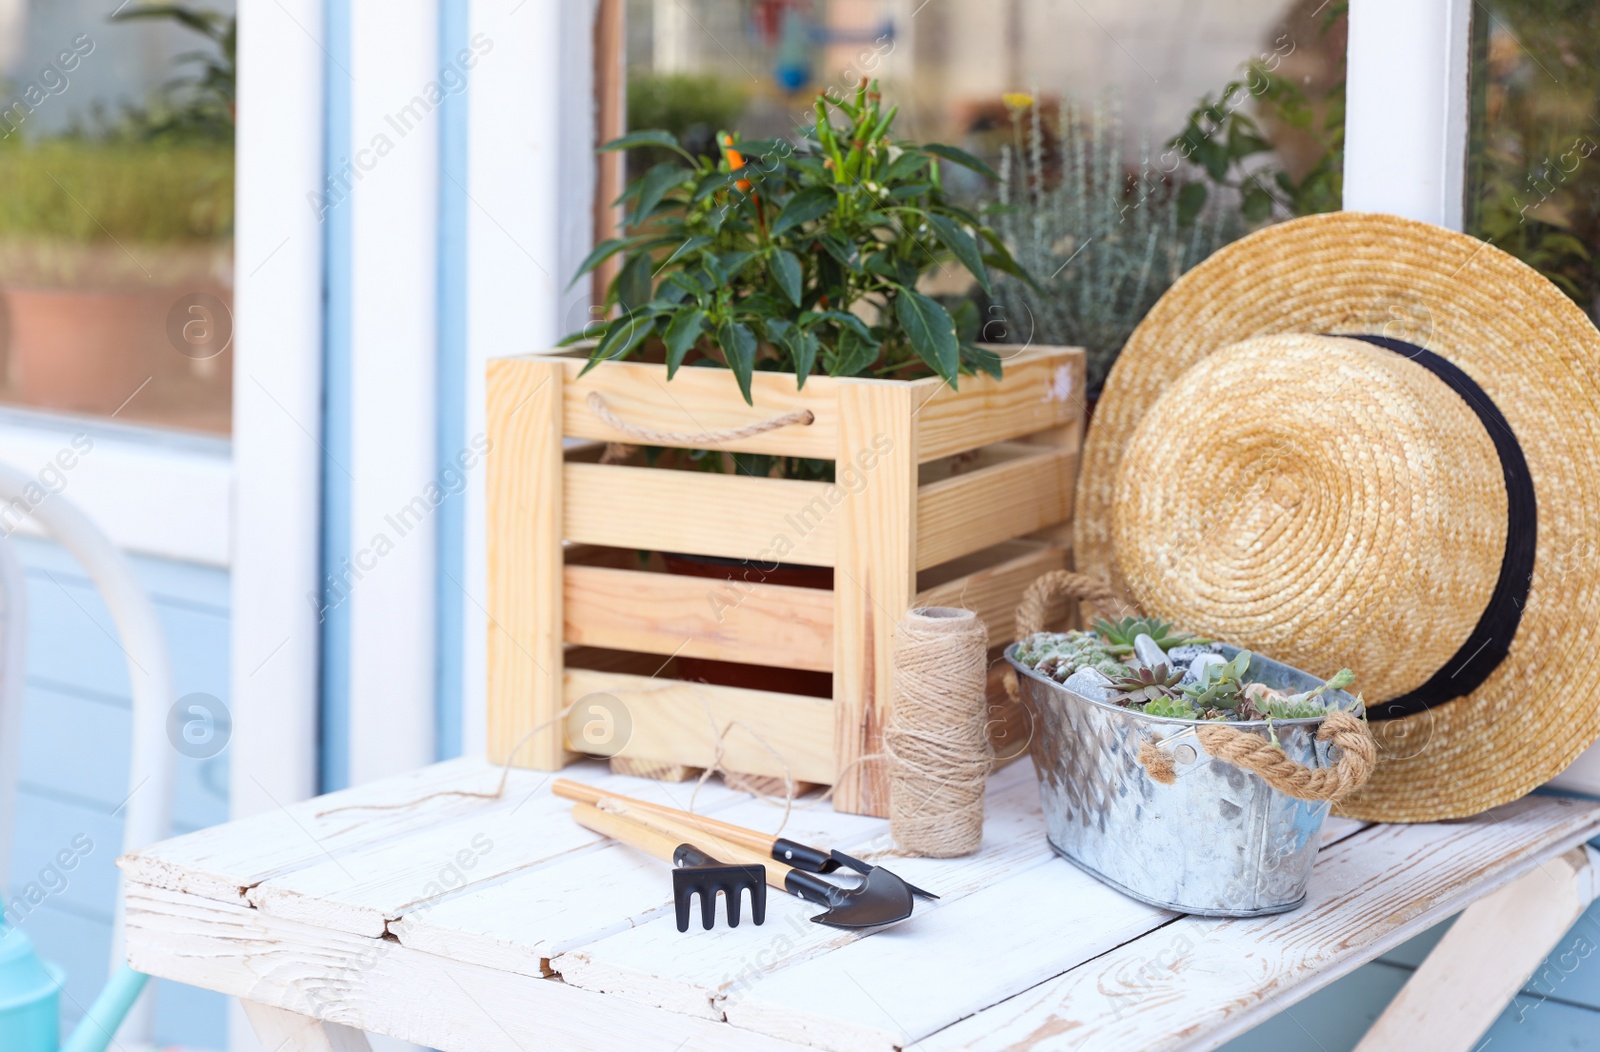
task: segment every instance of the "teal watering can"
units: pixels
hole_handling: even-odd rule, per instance
[[[28,939],[19,931],[0,926],[0,1048],[8,1052],[58,1052],[59,1036],[59,996],[63,977],[60,969],[39,959]],[[124,964],[113,976],[66,1044],[59,1047],[60,1052],[103,1052],[149,978]]]

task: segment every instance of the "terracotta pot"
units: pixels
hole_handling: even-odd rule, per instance
[[[792,669],[680,656],[677,660],[682,679],[711,684],[827,698],[832,696],[832,674],[825,672]],[[830,590],[833,586],[832,568],[784,564],[769,566],[756,562],[692,555],[661,553],[668,573],[714,579]]]
[[[14,399],[33,407],[100,413],[114,412],[150,377],[143,351],[149,332],[160,330],[165,299],[148,293],[36,288],[9,286],[4,289],[8,380]]]

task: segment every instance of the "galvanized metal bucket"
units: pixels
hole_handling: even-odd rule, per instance
[[[1029,749],[1039,781],[1049,842],[1066,859],[1136,899],[1184,913],[1233,918],[1290,911],[1303,901],[1330,803],[1301,801],[1272,788],[1255,775],[1209,755],[1194,732],[1200,721],[1160,718],[1081,695],[1015,661],[1016,643],[1004,655],[1017,672],[1021,697],[1033,721]],[[1329,767],[1328,745],[1315,739],[1323,719],[1228,723],[1228,727],[1267,738],[1274,730],[1286,756],[1307,767]],[[1321,679],[1254,654],[1246,677],[1289,694],[1321,686]],[[1170,786],[1155,782],[1137,760],[1142,743],[1154,741],[1174,757],[1177,778]],[[1328,701],[1350,706],[1348,695],[1329,691]],[[1240,650],[1225,645],[1220,651],[1230,661]]]

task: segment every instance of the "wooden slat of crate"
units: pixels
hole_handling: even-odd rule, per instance
[[[1047,448],[920,487],[917,495],[916,564],[919,571],[1060,522],[1071,518],[1077,454],[1066,449]]]
[[[639,444],[640,439],[607,426],[588,405],[589,392],[599,391],[613,413],[628,423],[664,432],[699,433],[742,427],[801,409],[810,409],[815,417],[810,425],[795,424],[746,438],[719,441],[717,448],[731,451],[831,459],[837,451],[836,382],[828,377],[811,377],[797,391],[793,375],[761,372],[752,377],[753,406],[740,399],[732,375],[724,370],[681,369],[668,383],[664,366],[644,363],[610,363],[579,378],[584,361],[563,359],[567,382],[564,391],[564,431],[570,437]]]
[[[570,668],[565,675],[565,705],[574,706],[589,694],[607,694],[622,702],[632,719],[627,738],[618,755],[629,758],[669,761],[707,768],[716,760],[718,735],[731,727],[723,737],[720,764],[727,769],[825,784],[835,781],[835,704],[828,699]]]
[[[785,668],[832,671],[834,600],[830,591],[768,584],[594,567],[569,566],[565,573],[566,641],[611,649],[772,665]]]
[[[915,392],[919,444],[918,459],[923,462],[967,450],[1081,422],[1084,392],[1084,359],[1082,350],[1063,348],[1031,348],[1006,359],[1004,381],[996,381],[988,377],[962,377],[957,391],[936,380],[920,380],[905,385]]]
[[[564,466],[565,534],[568,540],[614,547],[826,566],[834,564],[837,516],[825,493],[831,488],[823,483],[623,466],[568,463]]]
[[[1026,588],[1041,575],[1068,566],[1068,549],[1058,545],[1046,545],[1034,542],[1015,542],[1004,550],[1014,550],[1018,553],[993,564],[919,592],[915,600],[917,606],[946,606],[973,610],[988,627],[990,647],[1009,644],[1014,639],[1015,607]]]
[[[487,431],[495,453],[487,458],[487,496],[488,676],[487,742],[490,758],[500,764],[516,748],[520,762],[544,769],[560,769],[570,758],[554,718],[560,707],[563,642],[562,587],[563,460],[560,410],[564,368],[559,360],[515,359],[489,362],[487,389]]]
[[[836,808],[853,813],[887,815],[888,798],[887,773],[882,760],[865,758],[882,754],[882,736],[892,703],[892,663],[893,629],[910,605],[915,591],[917,464],[913,385],[876,382],[840,383],[840,462],[860,463],[859,454],[871,450],[870,467],[863,467],[861,489],[847,496],[835,513],[839,526],[835,574],[834,697],[838,710]]]

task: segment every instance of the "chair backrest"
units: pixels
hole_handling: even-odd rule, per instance
[[[177,754],[166,734],[167,711],[175,699],[170,659],[154,607],[125,556],[87,516],[60,493],[41,494],[38,479],[9,465],[0,464],[0,508],[23,509],[80,563],[101,594],[116,625],[129,670],[132,699],[132,757],[127,798],[121,810],[124,822],[123,850],[150,844],[169,836]],[[9,571],[0,555],[0,584],[5,590],[6,637],[11,641],[0,647],[0,767],[0,819],[9,842],[16,784],[16,755],[19,747],[23,674],[22,615],[26,608],[25,585],[10,542],[1,543],[10,559]],[[148,996],[133,1010],[118,1037],[136,1042],[148,1041],[154,1024]],[[112,938],[111,973],[123,964],[123,908],[119,885]]]
[[[20,560],[8,536],[0,533],[0,896],[9,901],[12,842],[15,825],[15,803],[20,764],[26,644],[27,602],[26,581]]]

